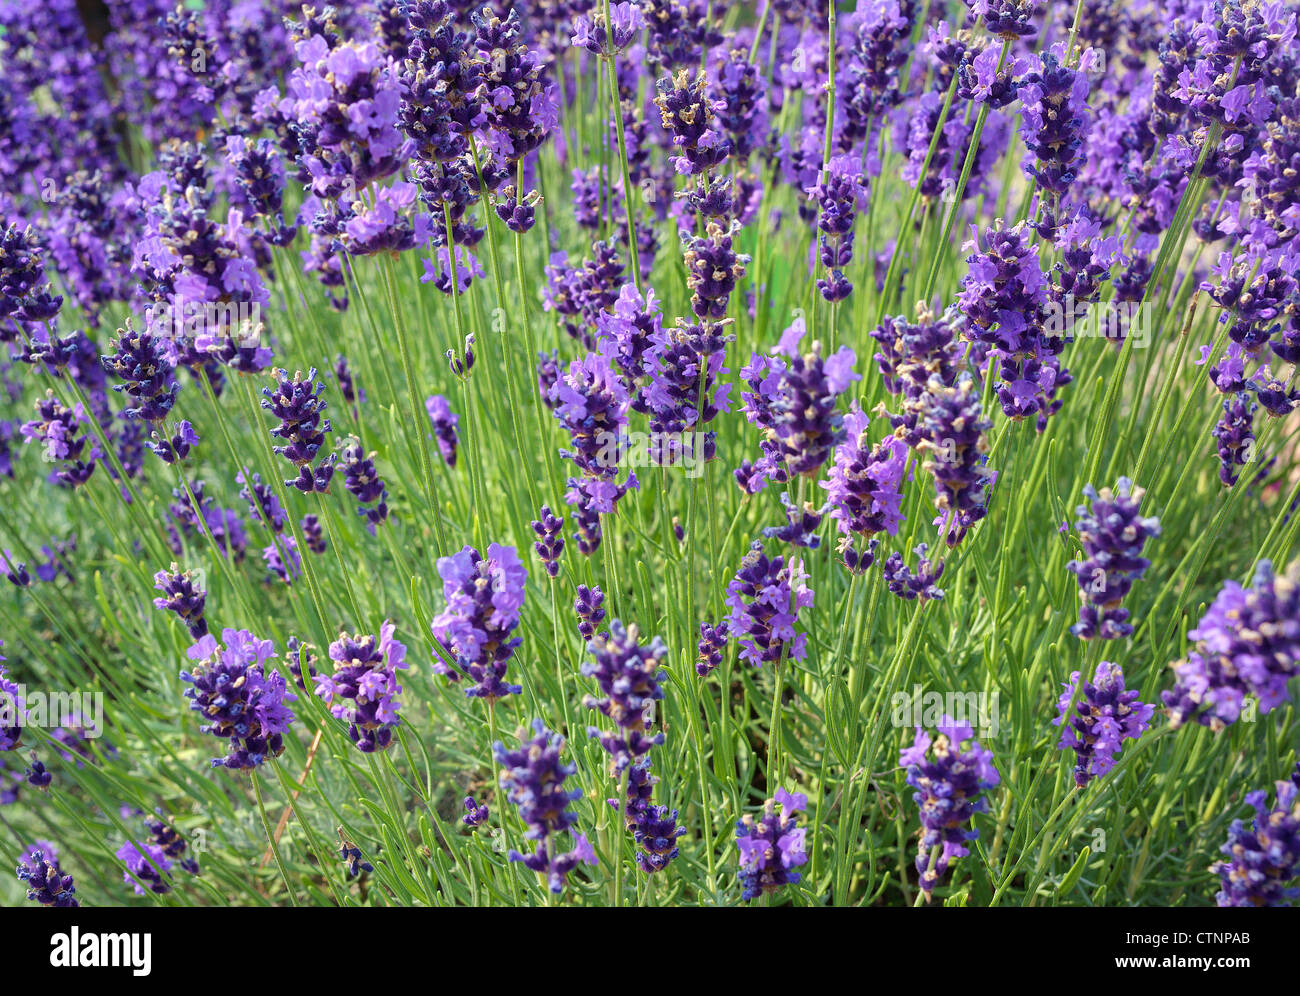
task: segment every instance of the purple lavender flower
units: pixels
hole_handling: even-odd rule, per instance
[[[1195,646],[1186,659],[1172,665],[1176,676],[1174,688],[1161,694],[1174,729],[1190,719],[1217,730],[1238,721],[1248,695],[1257,698],[1259,712],[1266,714],[1289,700],[1288,681],[1295,676],[1300,658],[1300,567],[1294,566],[1282,575],[1276,574],[1270,561],[1259,562],[1251,586],[1247,588],[1228,580],[1196,627],[1187,633]]]
[[[738,221],[726,230],[714,220],[709,220],[702,237],[688,236],[683,239],[683,256],[687,269],[687,286],[691,293],[692,309],[697,318],[716,321],[725,317],[730,297],[750,261],[750,257],[735,251],[734,240],[739,227]]]
[[[400,703],[397,698],[402,691],[395,672],[407,668],[404,645],[393,638],[395,626],[386,619],[377,635],[343,634],[329,646],[329,659],[334,662],[334,673],[314,675],[315,694],[329,705],[332,715],[347,722],[349,736],[363,754],[386,750],[391,744],[394,729],[399,722]]]
[[[670,466],[682,463],[691,468],[716,457],[716,431],[703,429],[721,413],[729,411],[730,384],[719,383],[727,371],[724,365],[726,346],[736,337],[722,335],[723,323],[702,322],[698,325],[679,322],[676,327],[659,331],[652,340],[654,349],[647,359],[650,379],[642,391],[640,410],[648,412],[650,433],[650,461],[657,465]]]
[[[228,742],[226,756],[212,759],[212,766],[233,769],[254,769],[270,757],[278,757],[283,750],[283,738],[295,716],[286,704],[297,699],[287,688],[283,677],[272,668],[268,674],[266,664],[275,654],[271,642],[256,638],[250,631],[223,629],[220,645],[211,634],[203,636],[187,652],[187,658],[201,663],[191,672],[182,672],[180,678],[192,686],[185,694],[192,702],[191,707],[208,723],[202,730]]]
[[[309,514],[300,519],[300,528],[307,546],[312,553],[319,555],[324,553],[328,547],[319,518],[314,514]]]
[[[796,884],[801,881],[801,874],[793,870],[807,863],[806,844],[806,829],[797,826],[796,813],[806,811],[808,798],[802,793],[792,794],[779,787],[774,798],[766,800],[761,815],[746,814],[736,823],[736,840],[740,868],[739,877],[742,888],[742,899],[748,902],[765,893],[772,893],[783,886]]]
[[[577,586],[574,604],[574,612],[578,619],[577,628],[584,641],[589,641],[594,638],[596,630],[606,617],[606,612],[603,606],[604,594],[599,587],[590,588],[581,584]]]
[[[684,68],[672,76],[659,79],[656,84],[658,95],[655,99],[660,111],[663,128],[671,135],[673,146],[683,154],[671,159],[678,174],[697,175],[710,170],[725,160],[730,150],[730,144],[724,132],[716,126],[716,113],[726,107],[721,101],[710,100],[706,93],[706,75],[701,73],[693,76]]]
[[[432,395],[425,400],[426,411],[431,421],[435,438],[442,456],[448,467],[455,468],[458,442],[457,426],[459,418],[452,410],[447,399],[441,395]]]
[[[346,864],[346,878],[350,880],[374,872],[373,864],[364,860],[362,850],[344,835],[343,828],[339,826],[338,831],[340,843],[339,856]]]
[[[1128,622],[1129,612],[1120,605],[1135,580],[1140,579],[1151,562],[1140,555],[1148,538],[1160,535],[1159,519],[1139,515],[1139,505],[1145,492],[1126,478],[1120,478],[1113,493],[1108,487],[1099,493],[1088,484],[1083,492],[1091,500],[1091,510],[1081,505],[1075,510],[1079,517],[1075,524],[1086,559],[1069,563],[1066,568],[1076,575],[1083,603],[1080,608],[1079,622],[1071,627],[1071,632],[1083,639],[1114,639],[1131,635],[1133,628]]]
[[[465,812],[461,819],[463,824],[473,830],[483,825],[489,819],[489,807],[485,804],[480,806],[472,796],[466,796],[463,801]]]
[[[650,771],[650,760],[648,755],[629,768],[624,821],[635,842],[641,849],[637,855],[638,866],[647,874],[654,874],[664,869],[680,852],[676,841],[686,833],[686,828],[677,824],[678,811],[652,804],[653,789],[660,780]]]
[[[156,431],[152,433],[152,439],[144,444],[167,464],[183,461],[189,456],[191,450],[199,441],[199,437],[192,424],[186,420],[182,420],[177,423],[174,431],[170,437]]]
[[[59,483],[74,488],[85,484],[90,478],[101,455],[98,445],[81,432],[81,427],[87,423],[88,418],[80,401],[71,410],[65,406],[48,390],[46,396],[36,403],[37,418],[23,424],[20,429],[25,443],[40,442],[43,447],[43,458],[58,466],[51,477]]]
[[[572,361],[566,372],[553,383],[547,395],[557,419],[570,435],[574,449],[560,452],[571,460],[585,473],[599,478],[612,478],[618,470],[609,457],[627,423],[629,396],[626,388],[611,366],[609,356],[601,353],[588,353],[583,359]]]
[[[992,753],[978,745],[971,727],[944,716],[938,726],[938,736],[933,738],[918,726],[913,746],[901,752],[899,764],[907,769],[907,783],[917,790],[913,797],[920,809],[921,825],[915,866],[919,874],[919,884],[928,902],[935,885],[942,879],[952,859],[968,855],[967,842],[978,838],[978,830],[968,827],[973,815],[987,809],[988,799],[982,794],[999,783],[1000,777],[992,762]]]
[[[534,543],[534,548],[548,575],[553,578],[558,577],[559,567],[559,558],[563,551],[565,543],[562,534],[563,520],[552,512],[549,506],[543,505],[540,510],[538,519],[531,522],[532,528],[538,538]]]
[[[290,635],[286,642],[285,661],[297,687],[306,691],[306,679],[316,679],[317,672],[314,666],[318,659],[316,654],[314,645],[302,642],[298,637]]]
[[[606,24],[605,9],[601,4],[597,4],[589,16],[580,15],[574,18],[571,42],[574,46],[582,48],[594,55],[614,56],[625,51],[646,24],[638,5],[628,2],[609,3],[610,20],[613,28]]]
[[[127,840],[114,854],[124,865],[123,881],[134,888],[135,894],[144,896],[149,893],[162,894],[170,892],[169,873],[172,863],[161,847],[147,842],[139,843]]]
[[[565,742],[563,737],[548,730],[541,720],[534,720],[533,727],[535,737],[525,740],[526,730],[519,731],[521,747],[508,751],[500,741],[493,745],[494,756],[501,766],[500,783],[527,828],[524,838],[536,842],[535,852],[527,855],[511,850],[509,860],[522,862],[526,868],[544,876],[549,889],[557,894],[563,891],[568,875],[581,861],[591,865],[596,864],[595,855],[584,836],[571,830],[577,820],[569,810],[569,804],[583,797],[581,789],[564,790],[563,782],[577,771],[576,765],[563,763],[560,758]],[[571,832],[575,844],[569,852],[559,853],[556,836],[566,830]]]
[[[788,563],[781,555],[770,559],[764,554],[761,543],[755,541],[728,587],[727,604],[732,610],[727,621],[728,632],[741,645],[740,658],[758,667],[768,662],[779,664],[787,657],[802,661],[806,655],[806,633],[796,633],[794,627],[799,611],[813,606],[814,592],[806,585],[807,575],[800,560]]]
[[[6,677],[8,669],[3,665],[4,657],[0,655],[0,715],[10,721],[10,725],[0,727],[0,753],[14,750],[20,745],[23,729],[22,719],[26,711],[25,703],[20,695],[21,687]],[[0,640],[0,648],[4,644]]]
[[[465,695],[487,699],[490,705],[498,698],[521,693],[521,687],[504,682],[510,660],[522,639],[510,636],[518,625],[525,594],[527,572],[513,547],[494,543],[489,545],[486,558],[471,546],[436,562],[448,606],[431,623],[434,638],[455,663],[453,667],[435,656],[434,671],[458,682],[462,674],[472,679]]]
[[[803,318],[798,318],[783,334],[771,360],[755,355],[741,374],[755,389],[755,393],[744,395],[747,416],[765,430],[775,449],[764,455],[767,464],[780,460],[788,474],[814,476],[844,435],[843,418],[836,410],[837,399],[854,381],[862,379],[853,369],[857,356],[847,345],[829,357],[823,358],[820,343],[814,341],[809,352],[801,354],[799,345],[807,330]],[[771,477],[771,468],[764,467],[763,473]]]
[[[698,655],[696,666],[697,675],[702,678],[706,677],[721,665],[728,637],[727,625],[725,620],[714,627],[706,620],[699,625],[700,638],[697,645]]]
[[[283,507],[271,487],[265,484],[258,474],[252,472],[245,466],[236,476],[236,482],[242,485],[240,496],[248,503],[250,516],[255,520],[261,522],[273,535],[282,532],[287,521],[287,517]]]
[[[840,552],[847,557],[850,549],[857,555],[853,537],[862,535],[869,541],[882,531],[893,537],[904,518],[901,512],[901,485],[907,453],[906,443],[891,433],[872,449],[866,436],[870,418],[854,403],[844,420],[845,440],[836,448],[834,462],[825,481],[819,482],[819,486],[826,490],[831,508],[830,513],[841,535]]]
[[[25,778],[28,785],[43,790],[48,789],[52,782],[52,774],[33,752],[28,767],[25,772]]]
[[[780,498],[786,517],[785,525],[764,527],[761,534],[766,538],[773,538],[793,546],[816,550],[820,544],[820,537],[815,534],[830,506],[817,507],[811,502],[804,502],[802,506],[797,506],[790,498],[788,492],[783,492]]]
[[[987,490],[994,476],[986,469],[987,433],[992,424],[982,415],[978,393],[969,375],[961,374],[953,386],[945,385],[940,378],[933,376],[916,402],[918,450],[927,455],[922,467],[935,478],[935,506],[940,513],[935,522],[948,546],[955,547],[974,524],[987,514]]]
[[[150,844],[161,849],[164,856],[169,859],[174,859],[184,870],[193,875],[200,875],[197,859],[184,857],[188,848],[187,843],[175,829],[160,819],[146,819],[145,824],[150,832]]]
[[[638,631],[635,626],[626,627],[617,619],[612,621],[608,630],[596,633],[587,646],[595,661],[584,661],[581,668],[582,674],[595,679],[602,694],[600,698],[590,695],[584,696],[583,703],[586,708],[598,710],[613,722],[615,728],[612,732],[590,727],[588,731],[611,757],[611,766],[616,775],[635,763],[654,746],[663,743],[663,733],[649,737],[647,712],[653,702],[663,698],[660,675],[667,648],[658,636],[645,646],[638,644]]]
[[[1118,665],[1103,661],[1098,666],[1094,681],[1084,682],[1080,691],[1081,672],[1073,671],[1058,701],[1058,716],[1052,723],[1063,728],[1057,749],[1074,749],[1077,761],[1074,771],[1075,784],[1083,789],[1092,778],[1104,776],[1114,768],[1124,739],[1136,740],[1148,727],[1154,711],[1153,705],[1137,701],[1139,693],[1136,689],[1126,690],[1123,672]],[[1072,700],[1076,701],[1073,712],[1066,723]]]
[[[272,543],[262,549],[262,557],[270,576],[277,577],[282,584],[289,585],[302,576],[301,556],[295,537],[288,535],[283,535],[273,538]]]
[[[1216,440],[1220,463],[1219,477],[1224,486],[1230,487],[1237,482],[1239,474],[1236,468],[1247,465],[1254,453],[1255,437],[1253,422],[1258,407],[1247,390],[1240,390],[1223,401],[1223,414],[1212,430]]]
[[[118,330],[117,338],[110,343],[114,353],[100,357],[104,369],[122,379],[126,383],[114,385],[114,390],[126,392],[134,403],[122,411],[123,417],[157,423],[166,418],[175,402],[178,386],[174,378],[174,364],[170,361],[163,341],[147,332],[134,332],[128,319],[126,327]]]
[[[1300,893],[1300,886],[1293,884],[1300,861],[1300,803],[1296,802],[1300,791],[1294,781],[1276,781],[1275,805],[1269,809],[1265,791],[1247,793],[1246,802],[1257,812],[1249,831],[1240,819],[1233,821],[1228,839],[1220,851],[1229,859],[1215,863],[1210,870],[1219,875],[1222,884],[1215,901],[1219,907],[1288,907]]]
[[[1065,66],[1055,53],[1051,52],[1042,57],[1040,70],[1027,76],[1020,85],[1019,95],[1022,102],[1020,134],[1030,153],[1023,164],[1024,172],[1036,181],[1047,198],[1046,218],[1039,221],[1035,228],[1046,238],[1054,234],[1060,201],[1070,188],[1085,159],[1081,149],[1089,127],[1088,106],[1089,81],[1085,72]]]
[[[305,493],[326,492],[334,470],[334,460],[330,456],[314,469],[311,465],[317,456],[331,427],[329,420],[320,417],[327,404],[320,396],[324,385],[316,382],[316,372],[313,367],[304,379],[300,371],[291,379],[283,369],[275,371],[277,382],[275,389],[264,388],[262,406],[281,421],[270,433],[286,442],[276,447],[275,451],[300,470],[297,478],[285,481],[285,487],[292,486]]]
[[[76,908],[81,906],[75,896],[76,891],[73,876],[62,873],[55,848],[45,842],[38,842],[27,849],[17,869],[17,878],[28,885],[26,899],[47,907],[62,908]]]
[[[972,15],[983,18],[984,24],[989,33],[1008,40],[1035,36],[1038,28],[1031,22],[1035,6],[1033,0],[970,0],[969,6]]]
[[[944,572],[945,566],[943,559],[933,564],[928,556],[928,545],[923,543],[917,545],[914,551],[918,558],[917,570],[915,574],[908,568],[901,553],[897,551],[891,553],[882,566],[882,577],[891,593],[906,600],[936,600],[944,598],[944,591],[936,586]]]
[[[865,192],[860,161],[851,156],[832,157],[817,185],[808,189],[807,194],[818,202],[819,257],[830,277],[817,279],[817,287],[828,302],[838,302],[848,297],[852,290],[852,285],[841,271],[852,261],[853,236],[857,201]]]
[[[191,636],[196,640],[208,634],[208,628],[204,613],[206,593],[200,585],[195,583],[195,574],[191,571],[180,572],[175,562],[168,571],[159,571],[154,575],[155,589],[164,593],[153,600],[154,608],[173,612],[185,623]]]
[[[360,440],[350,436],[339,449],[337,467],[344,476],[345,489],[358,501],[357,514],[363,518],[372,532],[377,525],[386,521],[388,516],[387,495],[386,487],[374,463],[374,453],[366,454],[361,446]]]

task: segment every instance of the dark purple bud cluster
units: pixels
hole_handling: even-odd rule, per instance
[[[740,224],[736,221],[726,230],[715,220],[709,220],[703,237],[689,236],[683,238],[683,256],[688,271],[686,284],[691,292],[691,304],[695,315],[701,319],[717,321],[725,317],[730,297],[739,279],[743,276],[751,257],[736,252],[733,243]]]
[[[615,725],[612,731],[603,731],[596,727],[588,728],[589,736],[598,739],[602,747],[611,757],[611,768],[617,775],[644,757],[652,747],[664,743],[664,734],[649,735],[650,718],[647,714],[665,694],[661,684],[662,667],[668,649],[658,636],[645,646],[638,644],[638,631],[635,626],[626,627],[617,619],[611,622],[609,630],[596,633],[587,646],[595,661],[584,661],[580,670],[584,676],[594,678],[602,694],[599,698],[588,694],[583,700],[584,707],[602,712]]]
[[[707,172],[724,161],[730,152],[730,144],[716,117],[717,112],[725,109],[723,102],[710,99],[706,91],[706,75],[681,69],[672,76],[659,79],[656,84],[658,95],[655,99],[660,111],[662,126],[671,137],[674,148],[682,154],[672,159],[678,174],[697,175]]]
[[[699,625],[700,638],[697,644],[698,656],[696,663],[697,676],[706,677],[721,665],[728,637],[728,628],[725,620],[717,625],[712,625],[706,620]]]
[[[0,340],[11,341],[16,338],[14,320],[19,323],[33,323],[47,321],[57,313],[61,305],[61,298],[49,295],[44,269],[43,250],[31,228],[20,228],[15,222],[0,230]]]
[[[169,571],[159,571],[154,576],[155,588],[164,594],[152,600],[155,608],[173,612],[185,623],[191,636],[196,640],[208,634],[208,626],[204,615],[206,592],[195,580],[194,571],[180,572],[174,562]]]
[[[590,588],[581,584],[577,586],[574,604],[574,611],[578,621],[577,628],[584,641],[593,640],[597,629],[606,617],[606,611],[603,606],[604,594],[599,587]]]
[[[686,833],[686,828],[677,824],[678,811],[652,804],[653,789],[660,779],[651,773],[650,757],[646,756],[629,768],[625,810],[625,826],[641,849],[637,855],[638,866],[647,874],[653,874],[663,870],[680,853],[676,840]]]
[[[718,126],[726,136],[734,162],[742,166],[767,139],[769,124],[765,86],[760,67],[749,61],[747,49],[734,46],[723,51],[710,71],[708,79],[709,92]]]
[[[914,551],[918,559],[915,575],[906,564],[902,554],[897,551],[891,553],[882,566],[882,576],[891,593],[906,600],[936,600],[944,598],[944,591],[936,586],[946,567],[943,560],[933,563],[928,556],[928,545],[923,543],[917,545]]]
[[[80,904],[75,895],[76,891],[73,876],[62,873],[57,855],[52,846],[39,842],[25,853],[22,861],[17,868],[17,879],[27,885],[26,898],[43,906],[55,908],[78,908]]]
[[[1236,468],[1247,465],[1254,456],[1255,436],[1253,422],[1255,413],[1258,407],[1248,391],[1240,391],[1223,401],[1223,415],[1214,427],[1213,434],[1216,440],[1220,462],[1219,480],[1226,486],[1230,487],[1236,483],[1239,475]]]
[[[305,493],[326,493],[334,471],[334,457],[328,457],[314,469],[312,465],[325,441],[325,437],[331,428],[330,421],[320,416],[328,404],[320,397],[325,385],[316,381],[316,371],[313,367],[305,377],[299,372],[292,378],[282,369],[276,371],[277,383],[274,389],[264,388],[261,406],[281,421],[270,433],[286,442],[274,448],[276,452],[298,468],[298,478],[285,481],[285,487],[292,486]]]
[[[284,246],[292,242],[297,230],[295,226],[286,226],[282,213],[285,184],[285,173],[282,158],[274,142],[265,138],[255,140],[243,135],[231,135],[226,138],[225,151],[226,162],[233,175],[234,186],[232,197],[247,213],[249,218],[261,221],[267,238],[273,245]]]
[[[766,538],[773,539],[794,546],[809,549],[816,549],[820,544],[820,537],[815,534],[830,506],[815,507],[812,502],[805,502],[800,508],[790,498],[788,492],[783,492],[779,498],[786,515],[786,523],[780,526],[764,527],[761,534]]]
[[[700,66],[704,53],[723,40],[723,35],[717,30],[712,19],[720,12],[706,0],[640,0],[640,5],[648,31],[647,57],[651,65],[657,68],[667,70],[683,66]]]
[[[374,453],[366,454],[362,448],[360,440],[350,436],[341,447],[338,454],[338,468],[344,476],[345,489],[360,503],[356,511],[366,522],[369,529],[373,532],[376,526],[386,521],[388,516],[387,493],[386,487],[374,464]]]
[[[1025,160],[1024,169],[1046,195],[1049,224],[1038,226],[1038,232],[1049,236],[1061,198],[1067,193],[1084,161],[1082,145],[1089,126],[1088,105],[1089,82],[1085,72],[1062,65],[1053,52],[1042,56],[1041,69],[1028,75],[1021,83],[1019,94],[1021,101],[1021,137],[1033,158]]]
[[[162,340],[147,332],[136,332],[131,329],[129,319],[126,328],[118,330],[117,338],[110,343],[113,353],[100,357],[104,369],[126,382],[114,386],[114,390],[123,391],[131,397],[133,404],[122,411],[123,417],[157,423],[166,418],[175,402],[178,386],[174,378],[174,369]]]
[[[461,818],[463,824],[472,830],[476,829],[486,823],[489,817],[489,807],[485,804],[479,805],[472,796],[466,796],[463,801],[465,813]]]
[[[362,850],[344,835],[343,828],[339,826],[338,831],[340,843],[339,852],[339,857],[346,865],[346,878],[351,879],[358,879],[374,871],[373,865],[364,859]]]
[[[300,519],[300,528],[307,546],[312,553],[319,555],[324,553],[328,547],[320,520],[315,514],[309,514]]]
[[[425,400],[425,407],[433,427],[433,433],[441,454],[448,467],[455,467],[458,443],[457,427],[459,418],[451,409],[449,401],[443,395],[432,395]]]
[[[197,859],[192,857],[185,857],[188,847],[187,843],[175,829],[160,819],[145,819],[145,825],[150,833],[150,844],[160,849],[164,857],[179,863],[180,867],[192,875],[200,875],[200,869]]]
[[[819,183],[806,192],[818,203],[819,257],[830,277],[818,279],[817,285],[825,300],[834,303],[847,298],[853,287],[842,272],[852,260],[853,237],[857,200],[866,193],[860,162],[851,156],[836,156],[830,160]]]
[[[549,506],[543,505],[540,510],[539,519],[531,521],[531,526],[537,537],[534,548],[548,575],[552,578],[557,577],[559,572],[559,559],[563,551],[565,543],[562,533],[563,520],[552,512]]]
[[[236,482],[242,485],[240,496],[247,502],[251,518],[262,523],[267,530],[274,534],[281,533],[287,521],[287,517],[283,507],[271,487],[263,482],[259,474],[251,472],[244,467],[236,476]]]
[[[199,437],[192,424],[187,420],[182,420],[177,423],[170,437],[155,430],[152,434],[152,439],[144,444],[167,464],[182,462],[188,458],[191,450],[199,441]]]

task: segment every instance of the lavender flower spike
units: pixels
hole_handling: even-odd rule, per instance
[[[530,740],[523,739],[526,731],[520,730],[520,748],[508,751],[500,741],[493,745],[494,756],[501,766],[500,783],[511,803],[517,807],[521,819],[527,827],[524,838],[537,842],[535,851],[528,855],[512,850],[508,859],[521,862],[531,870],[545,876],[548,888],[557,895],[562,892],[569,874],[581,861],[592,865],[596,864],[594,852],[582,834],[573,834],[574,848],[562,854],[556,851],[556,836],[574,825],[575,817],[569,810],[569,804],[582,798],[582,789],[564,790],[563,783],[578,770],[574,763],[565,764],[560,759],[565,742],[563,737],[548,730],[541,720],[535,720],[532,727],[535,734]]]
[[[1071,627],[1071,632],[1083,639],[1112,639],[1130,635],[1134,628],[1128,623],[1129,613],[1119,605],[1131,588],[1133,582],[1142,576],[1151,561],[1139,556],[1147,539],[1160,534],[1159,519],[1139,515],[1139,505],[1145,492],[1126,478],[1120,478],[1113,493],[1109,488],[1097,493],[1089,484],[1083,492],[1091,501],[1091,510],[1082,505],[1077,508],[1078,520],[1076,524],[1086,557],[1083,561],[1072,561],[1066,568],[1077,576],[1082,602],[1078,623]]]
[[[967,842],[978,837],[978,830],[967,828],[973,815],[988,808],[983,793],[999,783],[1001,777],[992,763],[992,753],[978,745],[971,727],[944,716],[938,727],[938,736],[934,738],[918,726],[913,746],[901,752],[899,764],[907,768],[907,783],[916,790],[913,798],[920,808],[921,828],[915,865],[920,876],[919,884],[927,900],[948,869],[951,859],[968,855]]]
[[[798,884],[802,877],[795,869],[808,861],[805,846],[806,829],[796,826],[796,814],[807,809],[807,796],[802,793],[792,794],[778,788],[774,798],[766,801],[759,817],[747,813],[736,825],[736,841],[739,858],[742,899],[748,902],[765,893],[771,893],[786,885]]]
[[[1211,871],[1219,875],[1222,885],[1215,902],[1221,907],[1287,907],[1300,893],[1300,885],[1294,884],[1300,860],[1300,790],[1293,780],[1275,782],[1276,800],[1273,809],[1267,808],[1265,791],[1250,792],[1245,800],[1258,814],[1248,831],[1240,818],[1232,823],[1228,840],[1220,850],[1229,859],[1212,865]]]
[[[1094,680],[1083,683],[1082,690],[1078,691],[1081,673],[1073,672],[1058,701],[1058,716],[1052,725],[1063,726],[1058,749],[1074,749],[1077,760],[1074,775],[1076,785],[1083,789],[1092,778],[1103,776],[1114,768],[1123,740],[1136,740],[1148,728],[1154,709],[1153,705],[1137,701],[1139,693],[1136,689],[1126,690],[1123,672],[1118,665],[1102,660]],[[1067,717],[1072,698],[1075,703],[1072,717]]]

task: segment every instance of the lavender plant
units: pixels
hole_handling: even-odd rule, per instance
[[[1281,905],[1295,900],[1296,663],[1300,660],[1300,180],[1300,60],[1296,0],[1045,4],[1006,0],[479,2],[372,0],[346,4],[109,2],[107,23],[86,23],[88,3],[0,4],[0,570],[0,847],[19,874],[0,887],[6,904],[78,905]],[[76,692],[78,709],[41,710],[50,696]]]

